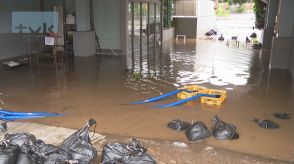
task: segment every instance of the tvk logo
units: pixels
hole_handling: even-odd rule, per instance
[[[47,34],[45,33],[55,32],[53,31],[54,25],[49,25],[47,28],[47,23],[43,23],[43,24],[44,25],[33,28],[32,26],[26,26],[20,23],[20,24],[14,27],[17,32],[18,30],[18,33],[24,33],[24,30],[29,30],[30,33],[40,33]]]

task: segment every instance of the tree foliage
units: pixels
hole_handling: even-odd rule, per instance
[[[265,21],[266,9],[265,11],[266,4],[265,4],[259,0],[254,0],[254,9],[256,20],[256,28],[260,28],[259,29],[264,27]]]
[[[226,2],[230,4],[230,5],[233,4],[237,4],[237,3],[241,5],[244,3],[250,2],[250,0],[225,0],[222,2]]]

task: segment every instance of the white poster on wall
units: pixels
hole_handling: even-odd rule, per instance
[[[55,42],[55,38],[53,37],[45,37],[45,45],[49,45],[53,46]]]

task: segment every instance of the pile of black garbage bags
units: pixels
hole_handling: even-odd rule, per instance
[[[212,134],[216,139],[225,140],[229,140],[238,139],[239,135],[236,129],[237,129],[234,125],[220,120],[217,116],[216,116],[212,118],[212,125],[211,132],[207,127],[202,121],[198,121],[191,124],[187,122],[179,120],[174,120],[169,123],[168,123],[167,127],[173,130],[180,131],[185,131],[186,137],[187,137],[189,141],[196,141],[205,139],[211,136]]]
[[[71,135],[62,142],[60,146],[55,146],[50,144],[46,144],[43,140],[38,139],[32,134],[25,133],[5,134],[4,140],[0,141],[0,163],[3,164],[72,164],[76,163],[81,164],[86,164],[94,162],[97,156],[97,152],[93,146],[90,140],[89,133],[89,128],[95,124],[96,124],[96,120],[90,119],[85,126]]]

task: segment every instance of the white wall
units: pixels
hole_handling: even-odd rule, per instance
[[[293,79],[294,79],[294,24],[292,27],[293,31],[292,36],[292,53],[290,59],[289,66],[289,70],[291,74]],[[294,17],[293,20],[294,22]]]
[[[208,0],[195,0],[197,1],[196,5],[197,3],[196,7],[197,6],[196,10],[197,14],[196,16],[198,17],[209,16],[213,16],[215,15],[214,8],[214,1]]]
[[[294,0],[281,0],[280,2],[281,4],[279,9],[280,17],[280,22],[279,37],[290,37],[292,36],[293,28],[294,20],[293,22],[294,14]]]
[[[109,46],[113,49],[117,49],[120,50],[121,48],[121,8],[120,6],[122,2],[119,0],[94,0],[93,3],[93,7],[94,23],[96,30],[97,33],[100,38],[104,40],[105,41],[100,41],[100,45],[103,50],[103,48],[108,49]],[[106,46],[105,43],[103,43],[106,42]]]
[[[0,27],[0,33],[10,33],[11,31],[11,24],[12,12],[15,11],[38,11],[40,6],[39,1],[40,0],[25,0],[27,1],[19,0],[0,0],[0,18],[1,22]]]
[[[214,8],[214,2],[209,0],[197,0],[197,38],[199,38],[203,37],[206,32],[210,30],[216,26],[216,18]]]

